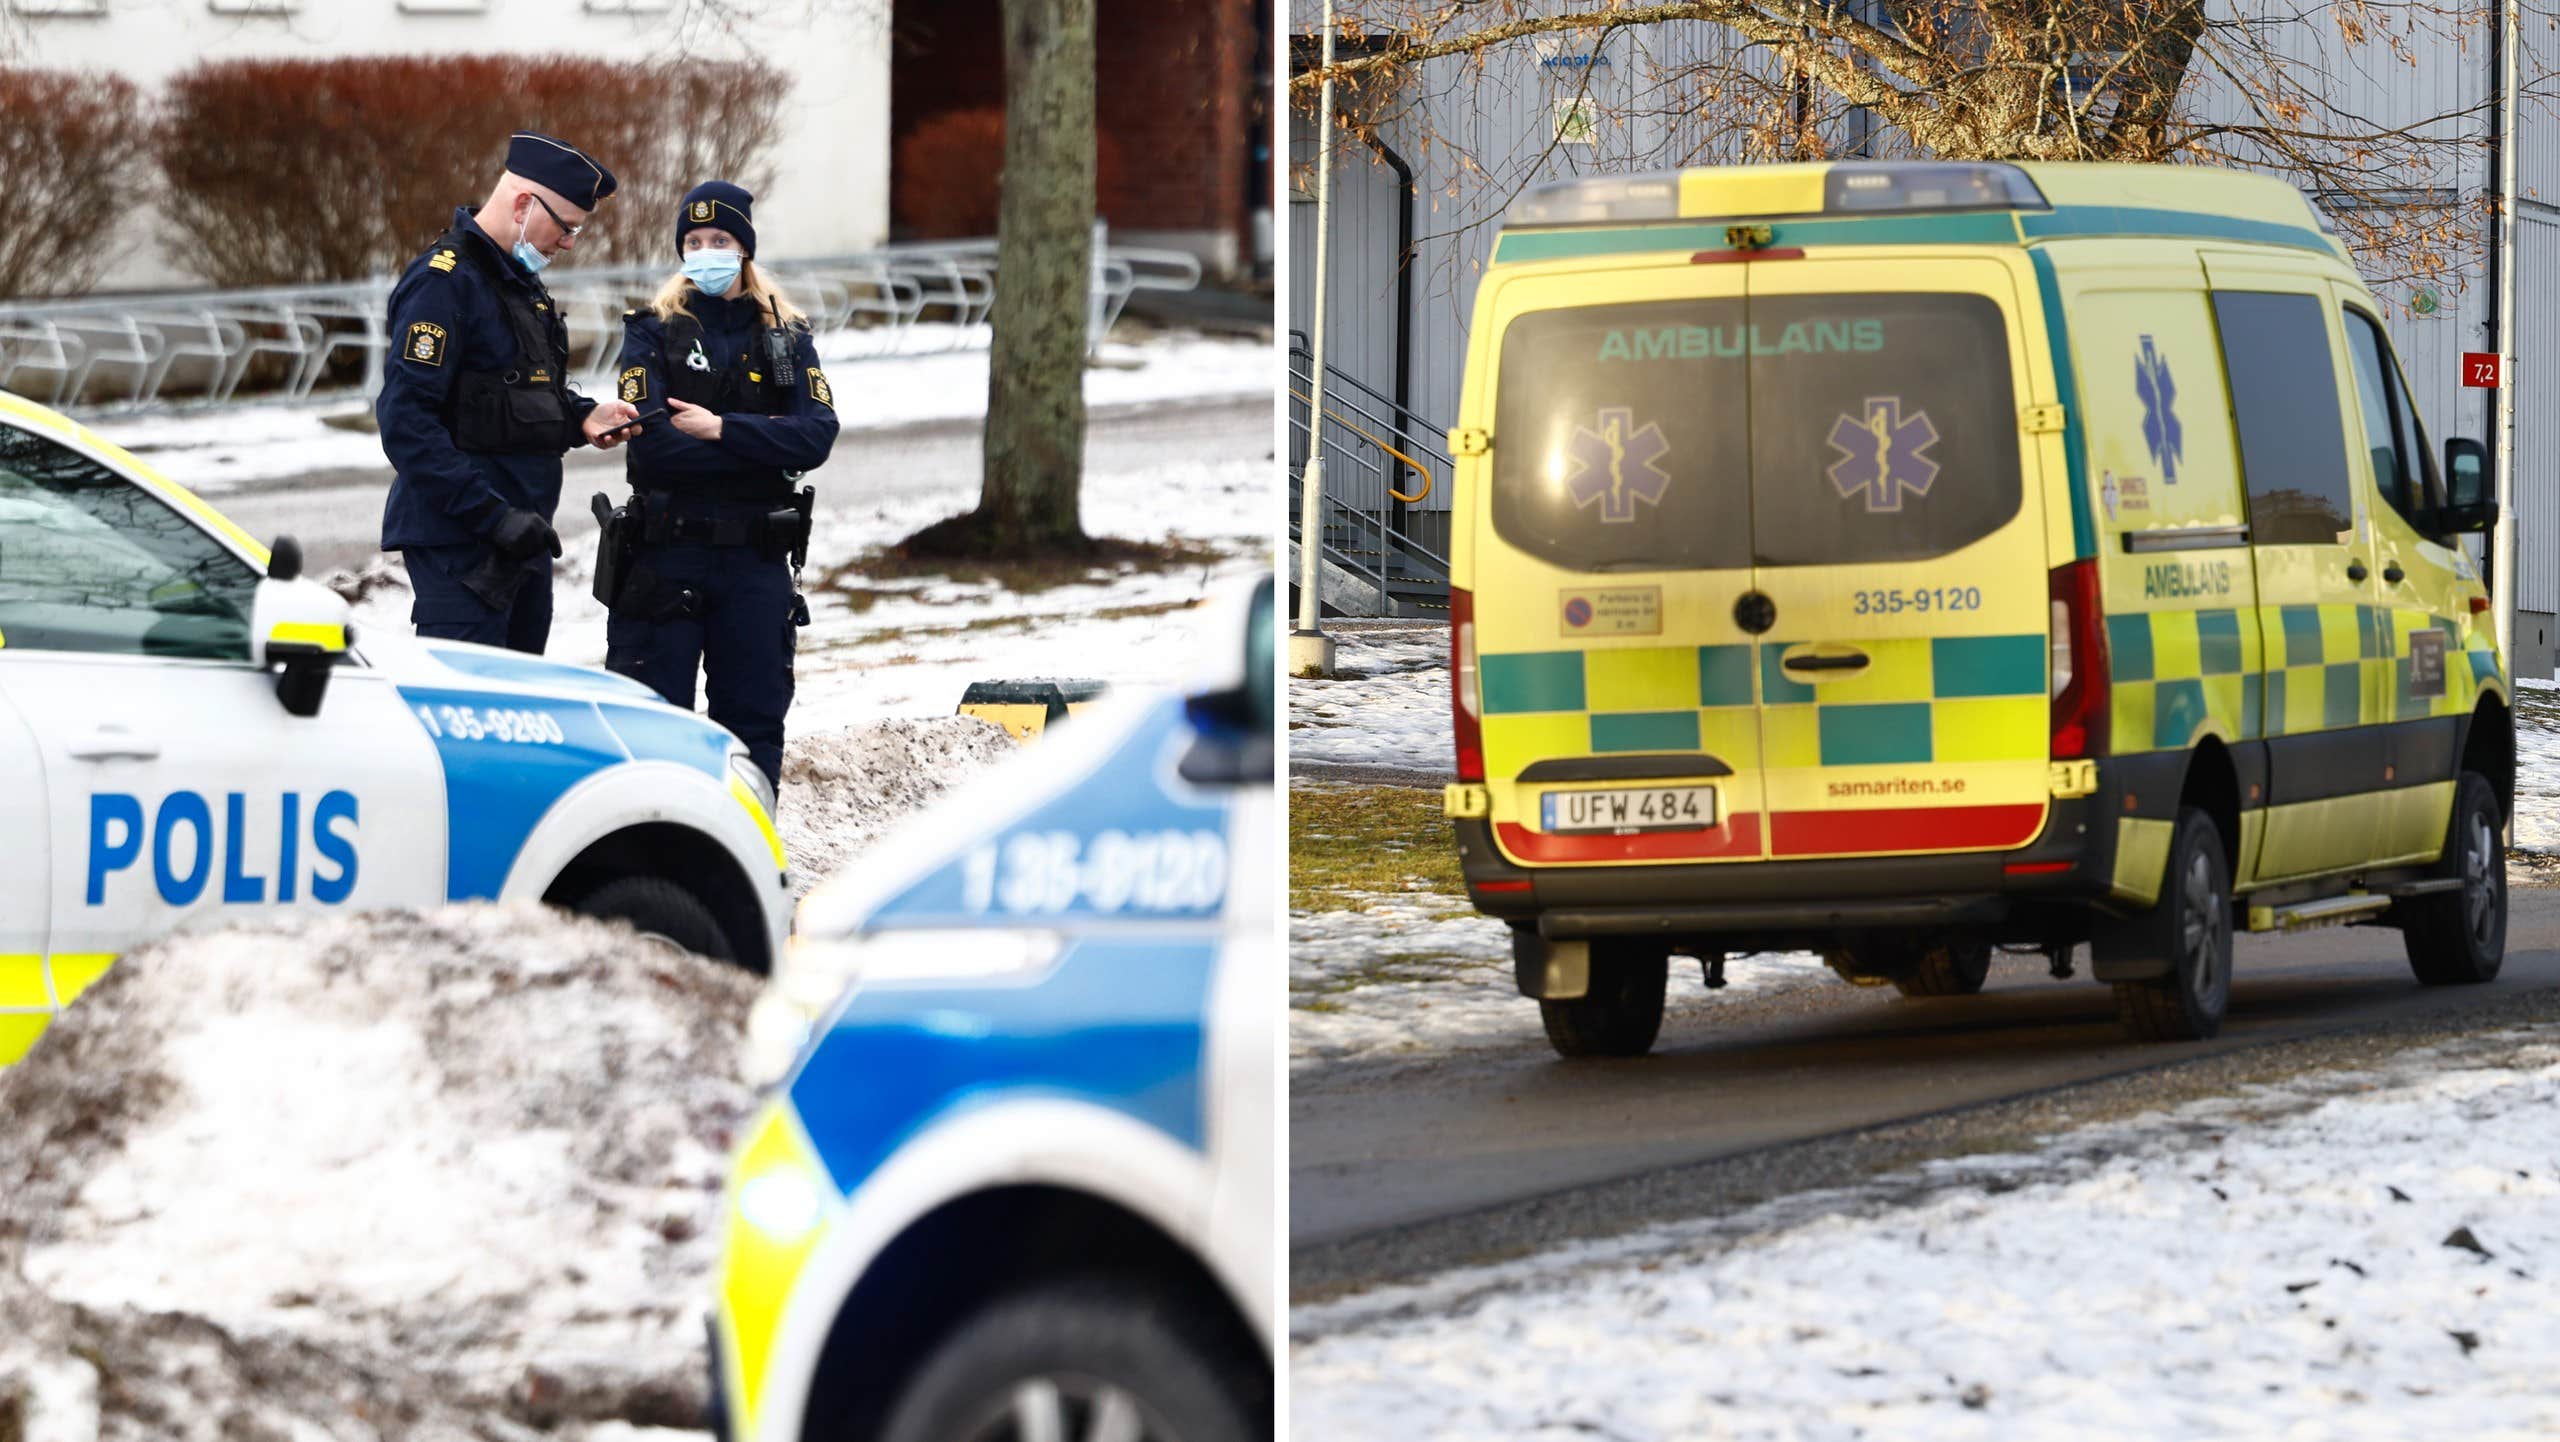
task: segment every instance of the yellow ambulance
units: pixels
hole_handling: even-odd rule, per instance
[[[2317,209],[2280,180],[2191,166],[1844,161],[1569,180],[1526,194],[1507,216],[1477,297],[1457,427],[1451,609],[1458,781],[1446,793],[1473,904],[1514,926],[1516,975],[1562,1055],[1641,1055],[1658,1035],[1670,955],[1697,957],[1714,986],[1729,954],[1814,948],[1850,979],[1930,996],[1979,990],[1995,947],[2042,950],[2062,976],[2082,943],[2131,1033],[2156,1040],[2212,1036],[2227,1009],[2234,933],[2349,922],[2398,928],[2420,983],[2486,982],[2501,965],[2514,748],[2508,684],[2482,576],[2462,542],[2494,521],[2478,442],[2428,443],[2376,302]]]

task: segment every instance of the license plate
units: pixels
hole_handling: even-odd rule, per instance
[[[1715,787],[1705,786],[1577,791],[1552,791],[1542,794],[1543,830],[1550,832],[1594,832],[1615,834],[1712,829],[1717,824]]]

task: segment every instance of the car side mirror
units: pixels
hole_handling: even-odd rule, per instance
[[[2500,511],[2490,491],[2485,447],[2480,441],[2457,437],[2445,440],[2445,478],[2448,501],[2438,514],[2439,532],[2449,535],[2488,531],[2496,522]]]
[[[258,584],[252,607],[251,660],[259,669],[277,669],[277,696],[288,714],[307,717],[319,712],[332,669],[347,655],[353,640],[352,609],[342,597],[318,583],[300,578],[301,552],[291,537],[280,537],[271,552],[269,575]]]
[[[1234,785],[1272,782],[1276,775],[1276,685],[1275,586],[1267,576],[1257,584],[1245,609],[1233,661],[1220,664],[1228,684],[1186,698],[1186,715],[1200,736],[1180,760],[1179,775],[1191,783]]]

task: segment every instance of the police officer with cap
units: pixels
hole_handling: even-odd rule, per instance
[[[635,409],[619,401],[594,402],[568,389],[568,331],[538,272],[576,241],[594,209],[617,188],[615,175],[575,146],[528,130],[510,138],[504,175],[477,212],[458,207],[449,230],[406,267],[389,297],[389,357],[375,411],[384,450],[396,473],[384,510],[381,546],[404,553],[414,592],[412,619],[420,636],[485,643],[538,654],[544,647],[551,619],[550,564],[561,548],[552,526],[567,451],[586,443],[610,450]]]
[[[610,608],[607,667],[642,681],[676,706],[692,708],[698,670],[707,678],[708,715],[746,743],[757,765],[779,786],[786,714],[794,692],[795,627],[808,621],[794,578],[805,551],[814,490],[798,487],[800,475],[825,463],[839,428],[806,319],[753,261],[757,245],[750,193],[726,181],[709,181],[689,191],[679,209],[674,239],[681,267],[645,308],[626,314],[618,399],[668,411],[668,424],[650,423],[626,452],[633,501],[607,524],[599,586]]]

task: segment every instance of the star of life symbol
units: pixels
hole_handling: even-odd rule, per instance
[[[1825,473],[1843,499],[1864,491],[1864,505],[1871,514],[1900,512],[1906,494],[1925,497],[1941,470],[1939,462],[1922,454],[1940,439],[1925,410],[1904,417],[1900,397],[1871,397],[1864,401],[1861,417],[1838,416],[1827,442],[1843,455]]]
[[[697,339],[693,344],[685,362],[689,369],[699,372],[706,372],[712,368],[708,358],[702,347],[701,342]]]
[[[2171,484],[2178,482],[2177,466],[2183,446],[2182,428],[2174,413],[2175,387],[2165,358],[2156,351],[2153,336],[2143,335],[2136,363],[2136,391],[2144,410],[2143,435],[2148,451],[2160,468],[2163,482]]]
[[[1635,520],[1637,499],[1658,507],[1672,477],[1659,463],[1670,449],[1656,423],[1635,428],[1631,407],[1604,407],[1597,413],[1597,429],[1577,426],[1566,453],[1576,467],[1567,478],[1567,489],[1578,509],[1598,504],[1603,523],[1626,523]]]

